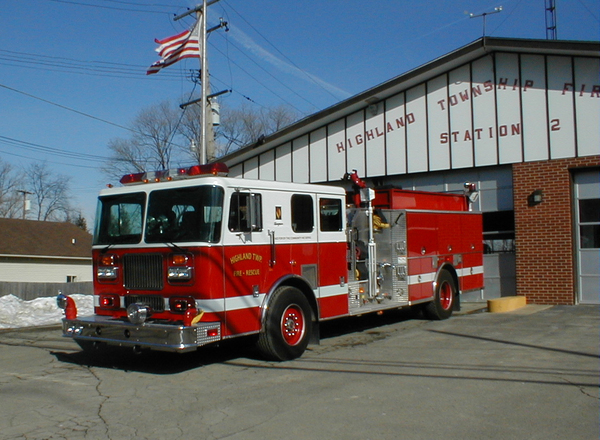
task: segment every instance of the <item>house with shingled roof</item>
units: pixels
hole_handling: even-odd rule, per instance
[[[92,258],[91,253],[92,235],[69,222],[53,222],[0,218],[0,282],[57,283],[92,282]]]

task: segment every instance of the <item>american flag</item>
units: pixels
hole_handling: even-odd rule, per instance
[[[155,74],[163,68],[173,64],[178,61],[185,58],[200,57],[200,45],[197,32],[195,32],[199,27],[199,20],[192,29],[171,37],[166,38],[162,40],[154,39],[159,46],[156,50],[161,58],[160,60],[152,64],[147,71],[147,74]]]

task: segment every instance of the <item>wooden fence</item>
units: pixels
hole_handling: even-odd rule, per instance
[[[65,294],[93,294],[93,282],[59,283],[45,283],[23,282],[0,282],[0,297],[11,294],[23,300],[31,300],[40,297],[52,297],[57,295],[59,291]]]

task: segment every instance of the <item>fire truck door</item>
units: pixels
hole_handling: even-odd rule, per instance
[[[263,304],[270,274],[270,248],[268,231],[263,226],[263,195],[259,193],[242,191],[235,191],[230,195],[227,229],[223,241],[224,247],[223,270],[225,321],[224,336],[255,332],[260,329],[260,308]]]
[[[318,203],[319,209],[317,226],[318,258],[318,294],[321,318],[343,315],[348,313],[347,262],[347,247],[344,220],[344,199],[327,196],[318,196]]]

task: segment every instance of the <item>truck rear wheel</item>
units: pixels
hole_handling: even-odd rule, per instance
[[[446,270],[442,270],[439,275],[436,285],[434,299],[430,303],[426,304],[423,310],[427,318],[434,320],[441,320],[449,318],[452,314],[458,290],[451,274]]]
[[[295,287],[284,286],[277,289],[273,294],[268,307],[263,328],[259,334],[257,346],[264,357],[270,360],[282,361],[294,359],[301,356],[306,349],[310,338],[311,322],[311,308],[305,296]]]

